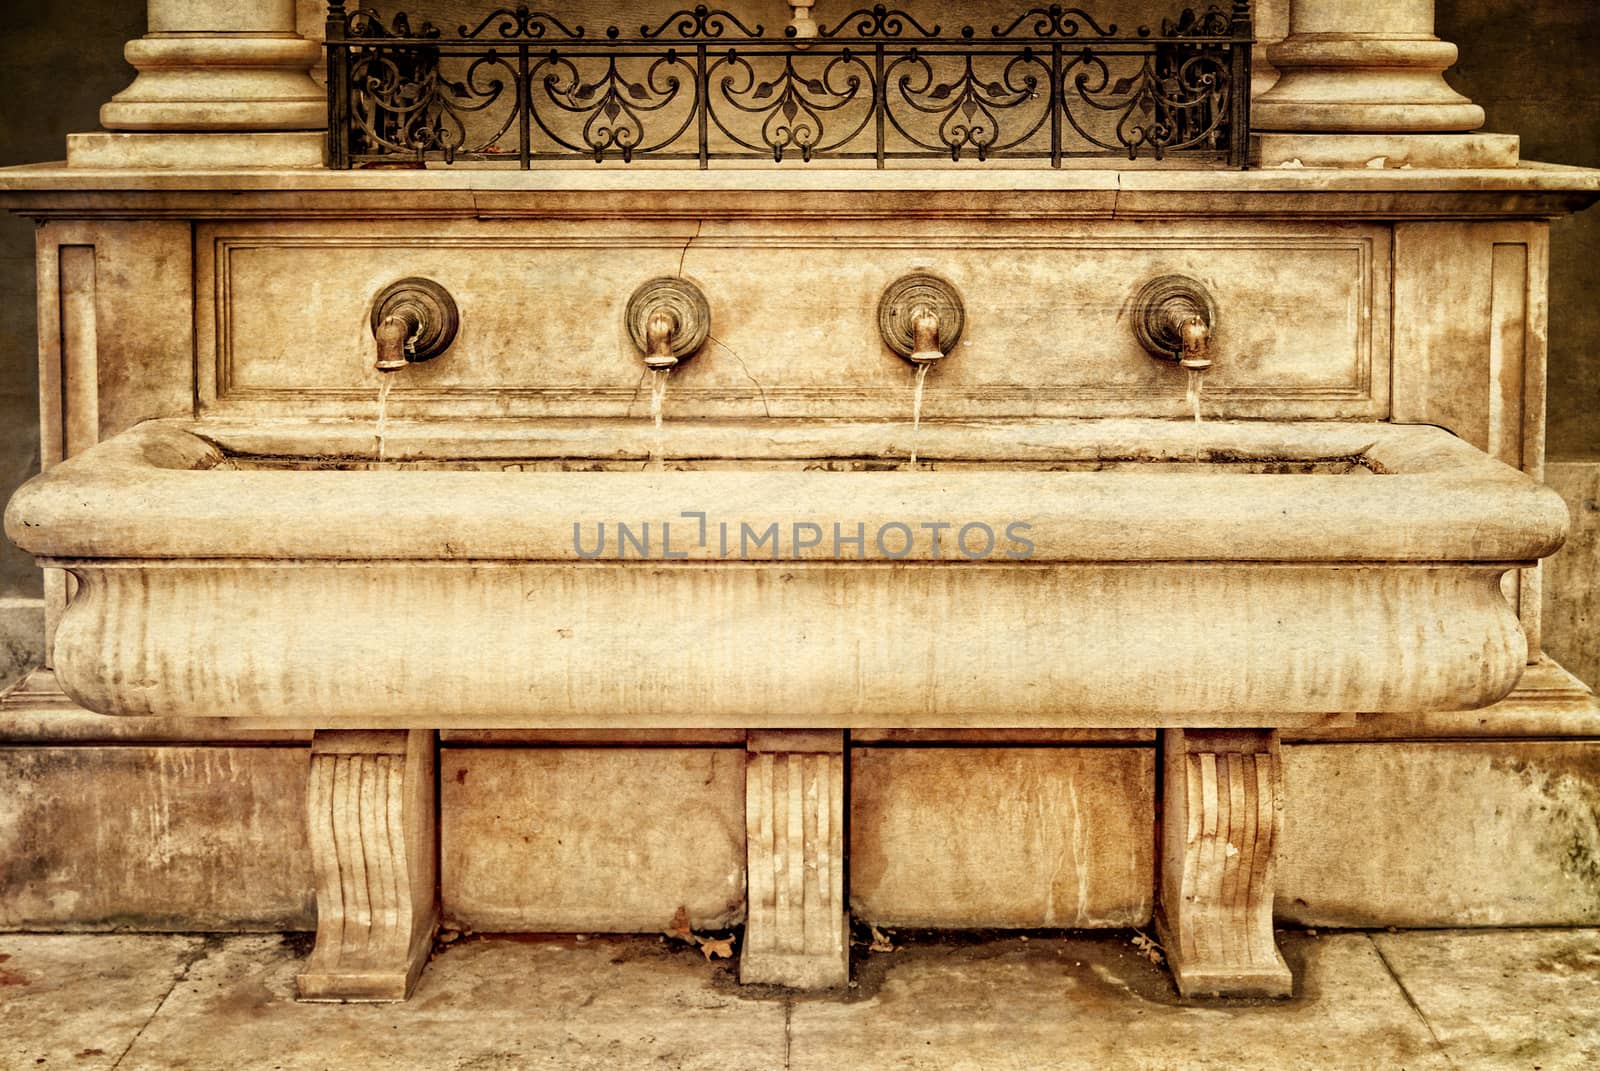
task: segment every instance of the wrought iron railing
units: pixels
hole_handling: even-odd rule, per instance
[[[1248,149],[1251,14],[1249,0],[1193,11],[1126,34],[1077,8],[1037,7],[994,24],[986,33],[968,25],[952,35],[884,5],[858,11],[805,41],[746,24],[730,12],[698,6],[628,34],[616,26],[597,34],[524,6],[499,9],[448,36],[433,25],[333,1],[327,7],[330,167],[497,161],[526,168],[587,158],[595,163],[657,161],[709,167],[715,161],[831,162],[885,165],[906,161],[1046,161],[1054,168],[1080,158],[1113,157],[1244,168]]]

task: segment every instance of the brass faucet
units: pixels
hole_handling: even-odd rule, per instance
[[[911,323],[913,347],[907,359],[917,364],[931,364],[943,359],[945,355],[940,346],[940,334],[941,322],[938,314],[930,305],[919,305],[912,313]]]
[[[385,287],[373,300],[370,316],[371,330],[377,344],[376,370],[383,373],[399,371],[410,364],[431,360],[446,351],[455,340],[461,318],[455,301],[448,291],[432,280],[410,276]]]
[[[407,306],[385,315],[375,332],[377,347],[377,357],[374,367],[378,372],[394,372],[406,368],[409,362],[408,353],[412,352],[421,324],[414,311]]]
[[[1153,358],[1176,362],[1187,371],[1204,372],[1212,368],[1211,341],[1217,320],[1217,305],[1205,287],[1193,278],[1172,274],[1153,278],[1141,288],[1133,299],[1131,322],[1136,339]]]
[[[704,294],[694,283],[679,277],[659,277],[642,284],[630,297],[626,306],[625,323],[629,336],[650,370],[660,372],[671,370],[697,353],[710,336],[712,311]]]
[[[1186,369],[1203,372],[1211,368],[1212,364],[1210,357],[1210,325],[1202,315],[1195,313],[1184,318],[1178,326],[1178,333],[1181,340],[1180,366]]]
[[[668,307],[661,305],[652,311],[646,325],[646,350],[644,359],[647,366],[655,371],[673,368],[680,362],[673,350],[680,325],[679,317]]]
[[[965,310],[961,297],[952,283],[928,271],[918,270],[898,279],[885,290],[878,306],[879,330],[884,342],[896,355],[926,370],[941,361],[954,349],[964,330]]]

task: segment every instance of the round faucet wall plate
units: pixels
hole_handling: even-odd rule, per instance
[[[651,319],[659,311],[666,311],[676,319],[677,327],[671,342],[671,354],[680,361],[690,357],[702,347],[709,336],[711,327],[711,314],[709,302],[699,287],[684,279],[676,277],[660,277],[642,284],[629,299],[626,311],[626,324],[633,342],[641,354],[649,354],[648,334]]]
[[[1188,317],[1199,316],[1211,330],[1216,328],[1217,312],[1214,300],[1203,284],[1187,275],[1169,274],[1152,279],[1139,290],[1133,301],[1132,325],[1137,340],[1152,356],[1162,360],[1177,361],[1182,357],[1183,341],[1180,325]]]
[[[940,276],[927,272],[915,272],[898,279],[886,289],[879,304],[878,317],[880,332],[886,344],[902,358],[910,360],[915,350],[915,319],[919,309],[927,309],[937,317],[939,322],[938,338],[940,351],[947,355],[954,349],[964,329],[964,303],[954,285]]]
[[[375,337],[382,322],[392,315],[408,316],[419,325],[405,348],[406,359],[411,362],[423,362],[439,356],[449,348],[458,333],[460,320],[458,308],[452,296],[444,287],[428,278],[409,277],[397,281],[384,288],[373,300],[371,315],[371,327]]]

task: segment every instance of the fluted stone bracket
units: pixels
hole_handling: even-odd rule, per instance
[[[842,732],[750,732],[746,776],[748,914],[740,965],[740,981],[810,989],[840,987],[849,979],[848,913],[844,900],[844,736]]]
[[[1277,730],[1206,731],[1168,730],[1164,735],[1160,929],[1166,954],[1180,992],[1185,996],[1286,997],[1291,994],[1292,977],[1275,944],[1273,930],[1275,851],[1281,829],[1282,777]]]
[[[308,792],[309,832],[317,890],[318,926],[314,950],[297,980],[297,997],[305,1002],[394,1002],[407,1000],[429,956],[438,920],[435,760],[436,734],[432,731],[340,731],[317,731],[312,743],[312,767]]]

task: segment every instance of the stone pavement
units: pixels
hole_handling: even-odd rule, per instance
[[[1128,933],[896,936],[894,953],[855,949],[855,979],[850,990],[818,997],[739,987],[729,964],[652,937],[467,937],[439,949],[411,1002],[398,1006],[299,1005],[291,1001],[294,974],[309,948],[309,935],[0,935],[0,1068],[139,1069],[396,1069],[664,1069],[874,1071],[881,1069],[1271,1069],[1531,1069],[1600,1069],[1600,930],[1282,932],[1280,942],[1296,977],[1296,997],[1283,1003],[1180,1002],[1165,972],[1141,956]]]

